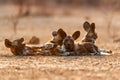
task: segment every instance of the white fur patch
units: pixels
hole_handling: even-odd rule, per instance
[[[97,54],[94,53],[90,53],[91,56],[95,56]]]
[[[61,55],[63,56],[67,56],[70,55],[70,52],[65,52]]]
[[[25,49],[23,51],[23,55],[25,55],[25,56],[29,54],[30,54],[30,52],[28,48],[26,46]]]
[[[100,51],[100,55],[103,56],[109,56],[110,54],[109,53],[101,52]]]
[[[49,49],[54,47],[54,44],[48,44],[44,45],[45,49]]]

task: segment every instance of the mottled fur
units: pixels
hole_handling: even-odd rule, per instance
[[[46,43],[41,47],[37,47],[40,49],[42,50],[40,51],[44,54],[42,55],[60,55],[62,53],[61,46],[63,45],[63,41],[66,36],[66,34],[63,29],[59,28],[61,29],[58,29],[58,31],[53,31],[52,34],[53,37],[52,40],[51,40]]]
[[[89,50],[94,50],[94,52],[96,52],[100,55],[104,54],[104,52],[106,56],[106,53],[112,53],[112,51],[111,50],[107,50],[99,49],[95,44],[95,42],[98,37],[98,36],[95,30],[96,26],[95,28],[95,23],[91,23],[90,25],[90,23],[86,21],[85,23],[84,21],[83,27],[86,32],[87,32],[85,36],[82,40],[82,44],[87,44],[85,43],[89,44],[88,43],[92,46],[92,45],[95,47],[88,47],[92,49]],[[89,46],[89,45],[88,44],[88,46]],[[101,52],[102,52],[102,53],[101,54]]]
[[[75,31],[77,32],[73,32],[75,33],[71,36],[66,36],[64,40],[63,39],[63,43],[65,50],[65,51],[70,52],[76,51],[75,50],[75,42],[74,41],[79,38],[80,34],[80,31]]]
[[[24,39],[25,38],[22,38],[15,40],[13,42],[9,41],[11,40],[5,39],[5,45],[8,49],[9,47],[11,51],[14,55],[18,56],[16,55],[25,55],[23,56],[32,55],[36,55],[34,53],[40,52],[39,51],[39,50],[29,47],[24,44],[23,45]]]
[[[88,42],[95,43],[95,42],[98,37],[96,32],[95,31],[95,23],[91,23],[90,25],[90,23],[86,21],[83,25],[84,30],[87,32],[85,36],[82,40],[82,42]]]
[[[72,36],[65,36],[67,37],[63,40],[63,44],[65,49],[65,53],[68,52],[71,52],[69,54],[67,53],[68,55],[77,55],[75,56],[79,55],[77,56],[84,55],[94,55],[100,53],[98,51],[98,47],[95,45],[89,42],[85,42],[81,44],[77,44],[76,45],[75,40],[79,38],[80,34],[80,31],[76,31]],[[75,53],[73,53],[73,52],[74,52]],[[67,54],[65,54],[65,55],[66,55]],[[72,54],[71,54],[71,53],[72,53]]]
[[[63,41],[67,34],[66,34],[64,30],[60,28],[60,29],[57,30],[59,31],[53,31],[52,34],[53,38],[50,42],[57,45],[62,46],[63,45]]]

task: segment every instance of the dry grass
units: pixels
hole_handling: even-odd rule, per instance
[[[104,15],[101,11],[89,10],[81,10],[80,13],[76,12],[73,13],[77,15],[78,16],[72,16],[66,17],[65,16],[55,17],[57,16],[45,18],[47,17],[33,17],[21,18],[17,27],[18,28],[16,36],[13,31],[13,25],[9,19],[2,16],[12,14],[12,12],[9,12],[9,14],[2,14],[10,10],[7,8],[0,13],[0,63],[0,79],[5,80],[54,80],[52,79],[59,80],[84,80],[119,80],[120,68],[120,44],[118,43],[113,43],[113,39],[108,36],[109,34],[105,31],[107,31],[107,22]],[[51,39],[51,34],[50,34],[53,30],[57,30],[59,28],[63,28],[68,34],[72,34],[74,31],[79,30],[81,31],[81,37],[77,40],[81,40],[81,39],[85,33],[85,32],[82,27],[83,22],[86,20],[86,17],[89,17],[89,21],[97,23],[96,24],[97,30],[99,37],[97,41],[97,45],[102,48],[107,49],[111,49],[114,53],[110,56],[72,56],[65,57],[51,56],[24,56],[13,56],[9,50],[4,47],[4,41],[2,41],[6,38],[12,39],[12,40],[17,38],[24,37],[27,43],[27,41],[34,35],[40,38],[41,42],[41,44],[40,45],[46,42],[50,39]],[[115,13],[117,14],[114,14],[114,18],[112,24],[112,29],[117,39],[120,35],[119,29],[120,22],[119,24],[120,18],[120,17],[119,13]]]

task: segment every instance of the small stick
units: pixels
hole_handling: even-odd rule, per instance
[[[13,21],[13,30],[16,35],[17,33],[17,27],[19,22],[17,18],[16,17]]]

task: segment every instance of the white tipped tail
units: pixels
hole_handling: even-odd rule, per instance
[[[112,51],[111,50],[107,50],[101,49],[99,50],[100,54],[100,55],[105,56],[111,55]]]
[[[107,56],[112,55],[110,53],[102,52],[100,52],[100,55],[103,56]]]

